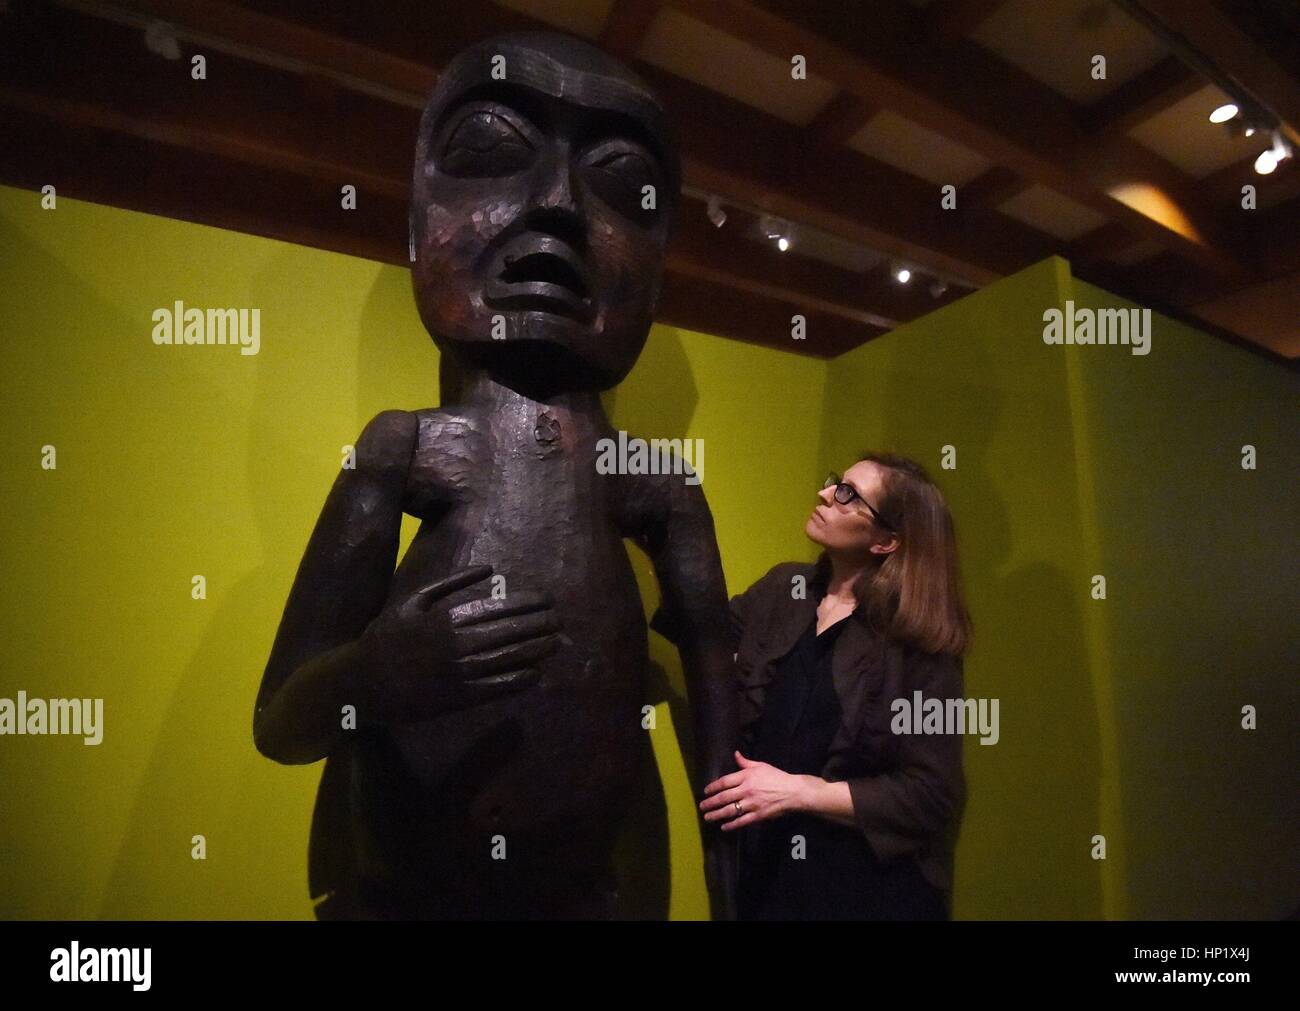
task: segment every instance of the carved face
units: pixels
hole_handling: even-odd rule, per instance
[[[412,209],[413,284],[422,321],[444,351],[450,350],[495,373],[519,376],[555,389],[606,389],[629,372],[645,343],[660,285],[665,244],[678,197],[675,154],[658,129],[650,95],[609,57],[577,40],[540,34],[522,42],[488,41],[450,83],[454,61],[427,107],[417,148]],[[497,81],[481,69],[498,56],[506,79]]]

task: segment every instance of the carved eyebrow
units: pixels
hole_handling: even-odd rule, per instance
[[[476,100],[498,100],[524,114],[542,129],[550,129],[553,125],[550,107],[552,103],[564,106],[582,117],[579,139],[585,143],[605,136],[616,135],[629,137],[648,149],[662,167],[666,165],[660,140],[647,127],[643,121],[634,116],[607,109],[595,109],[542,93],[526,85],[505,81],[488,81],[472,86],[462,93],[447,111],[448,115],[463,105]]]
[[[548,112],[538,93],[532,89],[510,82],[494,81],[477,84],[462,92],[447,110],[448,115],[473,101],[490,100],[499,101],[526,115],[541,128],[548,128],[551,124]]]

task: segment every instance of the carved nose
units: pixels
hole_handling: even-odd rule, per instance
[[[537,199],[537,205],[547,210],[564,210],[576,213],[579,209],[576,197],[576,188],[573,178],[573,171],[567,156],[558,157],[555,167],[548,176],[544,190]]]

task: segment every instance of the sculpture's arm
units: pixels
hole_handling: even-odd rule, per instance
[[[253,731],[256,748],[268,758],[287,764],[311,763],[325,757],[337,746],[344,734],[342,710],[345,705],[356,705],[360,724],[370,716],[361,702],[363,672],[356,641],[385,604],[396,562],[407,472],[417,439],[417,417],[406,411],[384,411],[370,421],[355,445],[355,469],[341,469],[327,498],[297,572],[265,671],[255,706]]]
[[[654,564],[665,608],[679,618],[675,642],[680,652],[691,709],[695,757],[693,783],[696,799],[703,799],[706,784],[736,769],[734,753],[738,743],[738,700],[734,660],[735,646],[731,614],[711,513],[701,487],[685,483],[680,475],[663,475],[656,480],[655,508],[650,509],[639,541]],[[734,836],[721,832],[717,823],[701,821],[714,918],[734,920],[736,873]]]

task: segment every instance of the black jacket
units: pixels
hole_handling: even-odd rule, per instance
[[[962,761],[963,740],[960,735],[893,734],[891,728],[893,699],[911,700],[918,689],[924,699],[962,698],[963,665],[961,658],[929,653],[883,639],[871,629],[861,608],[849,616],[832,648],[832,681],[844,714],[820,777],[848,783],[857,823],[879,860],[906,855],[915,861],[926,879],[940,889],[951,892],[955,846],[966,795]],[[768,684],[772,681],[777,661],[789,651],[816,616],[818,598],[813,563],[780,563],[730,603],[740,697],[741,752],[752,742]],[[650,626],[673,640],[676,621],[661,608]]]

